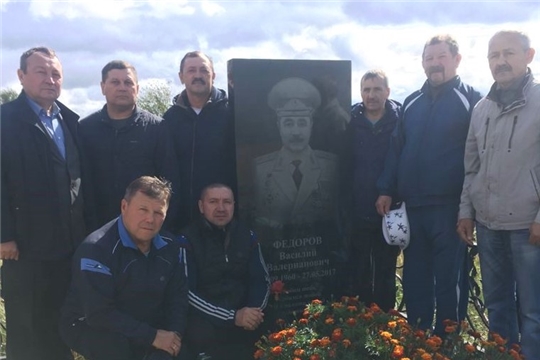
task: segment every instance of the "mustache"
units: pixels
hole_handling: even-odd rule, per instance
[[[206,82],[201,78],[195,78],[192,82],[192,84],[200,83],[201,84],[206,85]]]
[[[444,72],[444,67],[440,65],[436,65],[438,66],[432,66],[428,68],[428,72],[430,75],[434,73],[440,72]]]
[[[513,69],[508,64],[504,64],[502,65],[498,65],[495,69],[495,73],[497,73],[505,71],[510,71]]]

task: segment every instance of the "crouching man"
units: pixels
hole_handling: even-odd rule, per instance
[[[133,181],[128,187],[121,203],[121,215],[88,236],[76,251],[73,264],[73,278],[70,291],[63,307],[60,328],[62,337],[69,347],[81,354],[88,360],[151,360],[176,358],[181,348],[188,306],[187,299],[187,283],[180,262],[180,246],[161,230],[166,214],[171,194],[170,183],[154,177],[143,176]]]
[[[213,184],[203,188],[198,205],[202,216],[192,224],[182,231],[181,242],[185,248],[185,268],[189,283],[189,306],[188,324],[184,342],[186,353],[184,360],[209,357],[213,360],[241,360],[253,358],[254,344],[261,335],[260,331],[264,316],[263,312],[269,296],[269,278],[259,245],[253,232],[240,222],[233,219],[234,209],[234,194],[228,186],[221,184]]]

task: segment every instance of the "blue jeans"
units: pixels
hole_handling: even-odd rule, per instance
[[[408,321],[422,329],[432,329],[434,316],[435,320],[434,333],[440,336],[445,336],[444,320],[448,319],[459,322],[465,318],[466,314],[468,294],[468,282],[466,260],[466,244],[460,240],[456,230],[458,204],[448,204],[407,208],[410,228],[410,244],[404,251],[404,272],[403,285]]]
[[[484,296],[484,300],[488,311],[490,331],[495,332],[508,339],[508,343],[518,343],[519,339],[516,299],[516,288],[519,301],[519,315],[521,323],[521,344],[523,353],[528,360],[540,360],[540,246],[536,246],[529,243],[529,229],[507,231],[501,230],[491,230],[477,222],[476,227]]]

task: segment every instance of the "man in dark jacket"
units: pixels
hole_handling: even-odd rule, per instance
[[[120,202],[126,188],[132,180],[144,175],[162,177],[172,182],[174,193],[176,193],[179,186],[179,174],[173,149],[161,118],[137,107],[136,102],[139,88],[136,70],[132,65],[124,61],[114,60],[105,65],[102,71],[101,90],[107,101],[102,109],[81,120],[80,125],[81,144],[88,176],[84,177],[89,187],[89,198],[86,204],[93,221],[89,225],[92,231],[100,227],[117,216]],[[176,198],[173,194],[170,212],[165,226],[173,231],[177,213]]]
[[[385,164],[385,168],[377,184],[380,194],[376,204],[380,215],[388,213],[393,198],[398,197],[406,203],[411,237],[410,244],[404,252],[404,294],[409,322],[423,329],[431,329],[436,305],[435,333],[440,336],[445,334],[443,321],[447,319],[460,322],[466,316],[468,290],[465,258],[466,246],[460,241],[456,231],[457,217],[464,174],[464,149],[472,110],[481,95],[470,86],[463,83],[457,74],[457,69],[461,60],[457,42],[448,35],[433,36],[425,45],[421,61],[427,78],[423,87],[406,98],[403,105],[402,116],[394,134]]]
[[[228,109],[228,101],[225,91],[214,87],[213,83],[215,76],[212,60],[206,55],[198,50],[186,54],[181,61],[179,75],[181,83],[185,85],[185,90],[174,98],[174,104],[163,116],[173,142],[179,166],[181,179],[181,186],[179,194],[179,210],[180,226],[185,226],[197,217],[197,203],[200,192],[207,185],[218,182],[223,183],[235,189],[236,183],[234,133],[232,117]]]
[[[170,183],[154,177],[144,176],[133,181],[128,187],[121,203],[121,215],[87,237],[75,253],[73,264],[73,281],[62,311],[60,330],[63,338],[70,347],[90,360],[169,360],[177,357],[180,350],[188,306],[187,299],[187,283],[180,261],[180,247],[169,235],[161,230],[166,215],[171,193]]]
[[[250,360],[254,351],[254,343],[261,336],[260,327],[264,316],[263,311],[266,306],[269,294],[269,278],[260,247],[253,232],[240,222],[233,219],[234,209],[234,199],[232,190],[228,186],[221,184],[211,184],[203,189],[198,205],[202,216],[183,231],[180,240],[184,247],[185,270],[189,281],[189,299],[190,307],[185,342],[187,351],[185,360],[190,360],[203,353],[210,356],[212,360]]]
[[[390,91],[386,74],[379,70],[370,70],[361,78],[361,94],[363,102],[352,106],[352,117],[347,129],[347,140],[344,166],[347,186],[343,187],[349,197],[352,192],[351,251],[349,259],[349,268],[350,294],[359,296],[360,301],[368,305],[374,302],[386,311],[394,307],[396,294],[395,285],[395,271],[396,261],[400,247],[388,245],[383,238],[381,223],[382,219],[374,206],[379,193],[375,185],[384,167],[384,161],[389,147],[391,135],[399,117],[400,104],[388,99]]]
[[[22,54],[18,74],[23,90],[17,99],[1,106],[1,234],[0,257],[3,261],[2,272],[2,295],[5,301],[7,332],[7,357],[11,360],[55,360],[72,358],[70,351],[61,341],[57,328],[60,308],[69,284],[71,255],[85,235],[81,189],[81,171],[77,137],[78,115],[56,100],[60,94],[63,77],[61,64],[54,51],[46,47],[31,48]]]

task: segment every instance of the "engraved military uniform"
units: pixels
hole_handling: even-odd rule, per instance
[[[254,166],[255,190],[255,219],[258,224],[274,227],[279,227],[286,224],[303,224],[329,220],[335,215],[337,195],[338,171],[338,163],[337,156],[329,152],[314,150],[308,145],[313,122],[312,114],[320,104],[320,95],[317,89],[309,82],[300,78],[287,78],[277,83],[271,90],[268,96],[268,105],[277,112],[278,121],[289,118],[300,118],[309,119],[309,126],[304,129],[302,134],[296,142],[302,142],[306,146],[302,149],[289,149],[287,142],[295,143],[282,134],[283,147],[279,150],[256,158]]]

